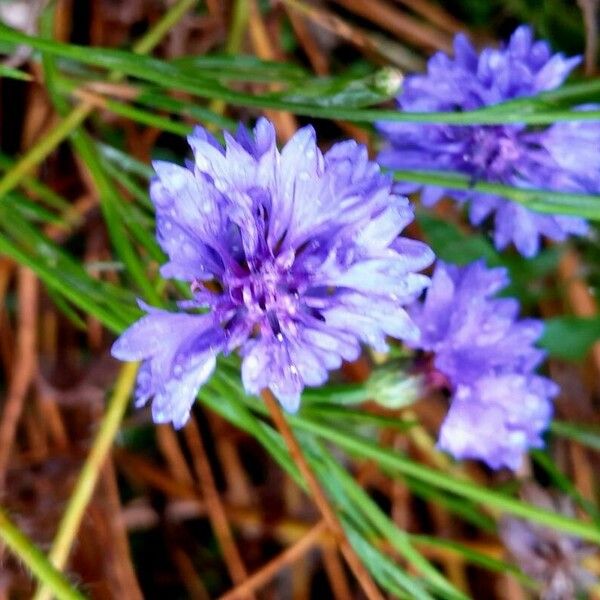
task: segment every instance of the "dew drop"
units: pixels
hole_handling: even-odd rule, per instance
[[[257,377],[259,366],[259,361],[256,356],[250,355],[244,361],[244,366],[251,379],[253,379]]]

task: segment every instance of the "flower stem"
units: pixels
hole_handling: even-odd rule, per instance
[[[126,363],[122,368],[116,383],[113,395],[108,408],[95,439],[91,450],[81,471],[63,517],[59,525],[58,530],[48,557],[53,565],[61,569],[65,565],[85,511],[93,493],[103,465],[117,432],[128,403],[135,380],[138,368],[138,363]],[[34,600],[49,600],[51,590],[44,583],[34,597]]]
[[[432,185],[455,190],[463,190],[481,192],[500,196],[518,202],[526,207],[543,213],[573,215],[600,221],[600,195],[560,192],[552,190],[521,188],[494,182],[482,181],[475,181],[468,175],[456,172],[412,170],[392,170],[395,179],[424,185]]]
[[[347,539],[342,525],[320,485],[316,476],[309,465],[298,442],[285,418],[277,401],[269,390],[266,389],[261,393],[272,419],[283,438],[293,459],[304,479],[315,503],[319,509],[328,527],[339,543],[343,555],[369,600],[383,600],[383,596],[374,583],[369,574]]]
[[[248,0],[235,0],[231,14],[231,22],[225,47],[225,53],[232,55],[238,53],[242,45],[247,26],[249,17],[249,9]],[[226,102],[222,99],[213,99],[209,106],[212,111],[219,115],[225,114]],[[211,129],[215,130],[218,128],[212,125]]]
[[[60,120],[57,124],[47,135],[31,148],[4,176],[0,181],[0,199],[17,186],[33,169],[38,164],[42,161],[75,129],[83,122],[90,112],[86,104],[81,104],[73,109],[64,119]]]
[[[143,55],[147,54],[153,50],[169,32],[173,27],[199,0],[180,0],[175,3],[151,29],[134,44],[132,49],[134,53]]]
[[[4,511],[0,509],[0,538],[39,580],[44,583],[45,588],[52,594],[60,600],[83,600],[84,596],[71,586],[64,576],[52,566],[41,551],[33,544],[7,516]]]

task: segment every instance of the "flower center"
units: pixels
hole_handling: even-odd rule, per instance
[[[503,181],[510,176],[516,163],[520,158],[522,153],[518,138],[518,133],[515,129],[502,126],[485,126],[483,127],[469,128],[468,137],[465,144],[467,150],[462,157],[466,167],[475,177],[480,177],[490,180]]]
[[[290,271],[294,259],[293,254],[289,256],[281,255],[274,257],[270,256],[261,261],[253,261],[248,268],[248,273],[241,276],[233,276],[224,281],[226,291],[235,308],[247,310],[246,316],[252,323],[271,330],[276,337],[280,337],[289,324],[291,318],[299,311],[299,299],[298,286],[293,275]]]

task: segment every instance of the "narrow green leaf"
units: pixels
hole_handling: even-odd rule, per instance
[[[404,598],[411,600],[418,598],[424,600],[432,598],[427,592],[415,588],[414,580],[397,568],[395,562],[358,533],[354,528],[344,521],[346,531],[350,542],[363,561],[380,585],[393,593],[395,598]]]
[[[49,207],[62,212],[68,212],[72,207],[68,201],[41,182],[33,177],[24,177],[22,181],[23,188],[36,199],[38,199]],[[1,153],[0,154],[0,170],[5,171],[12,169],[16,162],[11,158]]]
[[[79,292],[77,288],[73,288],[65,284],[65,279],[59,279],[57,270],[48,267],[40,260],[26,252],[0,234],[0,253],[10,257],[19,263],[30,268],[49,286],[53,288],[55,292],[62,294],[87,313],[97,318],[108,328],[117,333],[122,332],[130,321],[120,315],[116,315],[104,307],[95,303],[84,293]]]
[[[270,427],[258,420],[241,403],[231,399],[231,392],[232,388],[228,388],[229,378],[222,379],[222,372],[219,368],[209,383],[203,387],[200,393],[201,401],[239,427],[257,438],[273,456],[275,460],[291,474],[300,484],[304,485],[294,464],[291,460],[279,434]],[[340,498],[334,488],[338,480],[327,475],[321,462],[323,458],[320,452],[316,457],[313,453],[314,447],[310,440],[302,438],[303,448],[306,456],[324,486],[331,496],[343,501],[339,508],[346,506],[349,498]],[[415,597],[430,600],[430,597],[413,578],[401,571],[398,566],[390,562],[385,568],[387,575],[400,582],[403,588],[413,591]],[[357,550],[361,555],[361,559],[369,560],[364,554],[364,543],[373,548],[352,526],[345,522],[345,529],[352,531],[358,538]],[[385,577],[379,581],[385,586],[386,582]],[[216,396],[211,389],[219,390]],[[370,565],[376,575],[377,569]],[[232,391],[237,394],[235,386]]]
[[[416,546],[438,548],[451,551],[464,559],[470,563],[498,573],[509,573],[523,583],[529,587],[535,587],[534,583],[531,579],[524,575],[513,565],[505,561],[489,556],[453,540],[425,535],[413,534],[410,538]]]
[[[491,517],[478,506],[472,502],[467,501],[463,498],[447,494],[440,494],[437,488],[414,478],[405,477],[406,485],[415,496],[427,501],[434,502],[443,507],[451,514],[459,517],[467,523],[476,527],[482,531],[492,534],[496,533],[496,523]],[[389,473],[388,470],[382,469],[384,472],[393,477],[393,473]]]
[[[335,476],[341,483],[346,493],[362,510],[363,517],[372,522],[381,536],[388,540],[392,546],[424,576],[433,587],[443,591],[450,597],[457,598],[467,598],[455,588],[417,551],[413,548],[409,536],[404,532],[400,531],[393,521],[382,512],[376,504],[356,482],[330,455],[325,454],[328,467]]]
[[[185,136],[192,132],[192,126],[184,123],[178,122],[166,117],[136,107],[132,105],[117,101],[106,97],[103,102],[104,108],[110,112],[128,119],[135,122],[177,135]]]
[[[571,439],[578,442],[583,445],[598,451],[600,451],[600,427],[582,423],[573,423],[555,420],[550,424],[550,429],[553,434]]]
[[[110,162],[124,170],[147,180],[153,176],[154,172],[151,166],[140,162],[130,155],[122,151],[117,148],[101,142],[96,142],[96,145],[101,155],[110,161]]]
[[[125,225],[119,216],[118,205],[123,201],[110,179],[106,175],[102,166],[101,160],[89,136],[82,129],[77,129],[87,115],[87,111],[82,109],[69,112],[69,106],[59,95],[55,87],[55,78],[56,68],[53,60],[46,57],[44,61],[45,80],[51,96],[60,114],[68,113],[62,123],[68,122],[72,115],[81,113],[81,118],[71,123],[72,139],[78,155],[88,168],[98,191],[101,209],[107,226],[112,243],[119,257],[125,265],[127,272],[143,294],[146,300],[156,305],[160,305],[161,299],[148,277],[145,267],[129,239]]]
[[[531,454],[536,464],[546,472],[555,487],[571,497],[577,505],[587,512],[594,521],[597,527],[600,527],[600,512],[593,502],[585,498],[571,481],[556,466],[554,460],[548,453],[541,450],[533,450]]]
[[[285,110],[308,116],[362,122],[374,122],[381,121],[462,124],[489,124],[512,123],[546,124],[562,121],[600,120],[600,110],[581,111],[561,110],[552,110],[548,112],[512,111],[498,110],[498,106],[466,112],[442,112],[416,113],[393,110],[345,108],[341,106],[327,107],[303,103],[286,102],[281,100],[281,94],[254,95],[231,89],[208,77],[192,76],[177,68],[176,64],[145,56],[137,56],[129,52],[115,49],[82,47],[29,36],[0,24],[0,41],[27,45],[46,54],[64,57],[106,69],[110,69],[169,88],[177,89],[208,98],[222,100],[236,105]]]
[[[192,76],[200,75],[217,79],[225,80],[253,82],[289,82],[298,83],[310,77],[309,73],[302,67],[293,63],[263,60],[253,55],[245,55],[237,53],[235,55],[215,54],[208,56],[187,56],[174,59],[170,61],[182,72],[187,72]]]
[[[0,64],[0,78],[4,77],[24,81],[31,81],[34,79],[30,74],[15,68]]]
[[[337,77],[323,77],[302,82],[299,86],[292,88],[277,96],[281,102],[296,104],[307,104],[326,107],[350,107],[354,108],[368,106],[381,103],[393,98],[399,88],[384,84],[389,70],[383,69],[379,72],[360,77],[351,72]],[[398,85],[401,79],[398,77]]]
[[[79,315],[63,295],[58,292],[53,286],[47,286],[46,290],[50,298],[55,305],[66,317],[74,326],[77,329],[81,331],[87,331],[87,324]]]
[[[600,544],[600,531],[592,528],[586,523],[533,506],[497,492],[454,477],[414,462],[396,452],[380,447],[369,440],[355,436],[350,436],[344,432],[323,424],[310,422],[300,416],[289,416],[291,423],[302,430],[309,431],[337,444],[352,454],[364,458],[370,458],[387,469],[429,484],[438,488],[486,505],[494,509],[517,516]]]
[[[501,184],[482,181],[474,181],[468,175],[452,172],[394,170],[393,175],[396,180],[443,187],[447,189],[477,191],[497,195],[519,203],[532,210],[550,214],[563,214],[583,217],[600,221],[600,195],[590,195],[558,192],[546,190],[517,188]]]
[[[86,600],[80,592],[70,585],[66,578],[48,560],[38,547],[28,538],[22,532],[8,517],[4,511],[0,509],[0,538],[34,575],[42,583],[60,600]]]
[[[358,423],[362,425],[393,429],[397,431],[406,431],[418,423],[412,420],[400,419],[396,417],[382,415],[366,412],[365,410],[353,409],[333,404],[316,403],[302,406],[302,414],[312,419],[327,419],[333,422],[342,423]]]

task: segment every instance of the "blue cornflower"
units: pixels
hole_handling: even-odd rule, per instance
[[[600,122],[581,121],[555,124],[549,127],[534,129],[522,124],[482,125],[412,124],[384,122],[377,124],[388,144],[379,155],[379,162],[388,168],[454,171],[470,175],[474,181],[478,179],[520,187],[584,193],[600,191]],[[406,112],[468,111],[551,90],[561,85],[573,68],[579,64],[581,57],[565,58],[561,53],[553,54],[545,41],[534,41],[531,29],[523,25],[515,31],[506,47],[499,49],[486,48],[478,55],[464,34],[457,35],[454,42],[454,59],[441,52],[430,58],[427,74],[408,77],[398,101],[399,108]],[[570,234],[585,234],[588,230],[586,222],[579,218],[538,213],[502,197],[472,190],[459,191],[426,185],[422,187],[422,202],[428,206],[435,204],[445,194],[460,202],[469,201],[470,221],[477,226],[494,214],[494,240],[497,248],[501,250],[513,242],[520,253],[529,257],[538,253],[541,235],[560,242]],[[398,189],[405,192],[415,191],[419,186],[407,184]]]
[[[434,354],[433,365],[444,377],[452,394],[450,410],[440,431],[439,446],[458,458],[479,458],[493,468],[504,466],[517,469],[527,448],[543,445],[541,435],[549,423],[552,412],[551,400],[558,392],[558,387],[550,380],[534,373],[544,357],[544,352],[533,345],[542,333],[543,323],[537,319],[518,319],[519,305],[515,299],[494,297],[508,282],[507,271],[502,268],[487,269],[481,260],[464,267],[458,267],[438,262],[426,298],[410,307],[409,313],[421,330],[420,339],[411,345]]]
[[[167,162],[154,162],[155,174],[150,191],[157,215],[157,238],[170,260],[160,269],[163,276],[189,281],[194,299],[180,302],[178,313],[143,306],[148,314],[126,331],[112,348],[113,355],[122,360],[143,360],[135,398],[141,407],[152,397],[153,420],[182,426],[200,387],[214,371],[216,355],[239,350],[242,357],[242,380],[247,393],[256,394],[269,387],[287,411],[297,410],[303,387],[323,385],[330,371],[359,355],[361,342],[385,351],[387,336],[415,340],[419,333],[402,306],[416,299],[430,280],[417,272],[431,264],[434,255],[425,244],[398,235],[414,218],[408,199],[392,193],[392,180],[368,159],[366,148],[352,141],[335,144],[325,155],[317,147],[313,127],[301,128],[279,153],[272,124],[261,118],[252,136],[241,126],[234,138],[225,132],[225,149],[205,130],[198,127],[188,139],[194,153],[194,161],[184,168]]]

